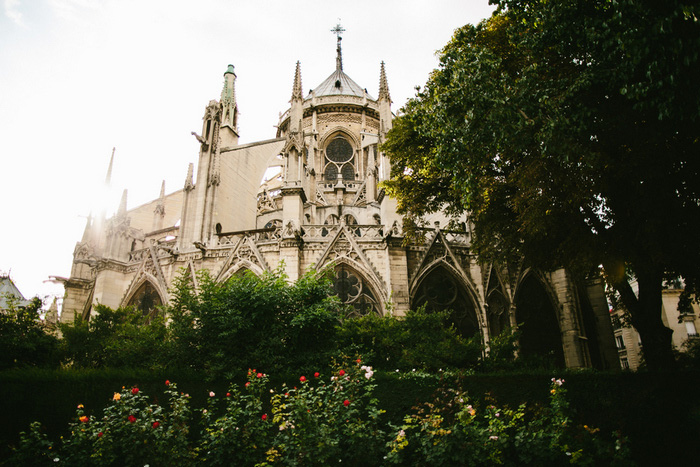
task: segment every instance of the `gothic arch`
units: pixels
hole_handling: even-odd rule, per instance
[[[359,163],[357,159],[358,150],[361,146],[359,142],[352,133],[341,127],[336,127],[327,132],[321,140],[319,144],[319,152],[318,167],[322,167],[323,179],[327,182],[334,182],[340,175],[344,181],[355,181]]]
[[[338,294],[342,301],[353,306],[357,317],[373,311],[380,315],[384,315],[384,304],[387,298],[381,285],[375,279],[373,274],[368,271],[360,264],[348,258],[346,257],[327,263],[318,271],[333,270],[336,275],[336,279],[334,283],[334,289]]]
[[[519,352],[522,357],[534,357],[543,359],[548,363],[558,367],[564,367],[565,365],[562,336],[559,322],[560,315],[556,300],[546,280],[539,274],[531,270],[526,270],[519,281],[514,295],[515,315],[520,333]]]
[[[495,265],[491,265],[489,274],[485,290],[486,297],[485,301],[486,305],[486,316],[489,338],[496,337],[510,327],[510,301],[502,281]]]
[[[157,306],[161,306],[167,304],[167,294],[160,287],[156,278],[150,274],[144,273],[137,285],[133,286],[122,302],[122,306],[132,306],[140,310],[145,314],[149,314],[155,311]]]
[[[469,282],[453,266],[442,259],[433,262],[425,268],[417,275],[412,284],[410,298],[412,309],[425,305],[427,310],[452,310],[452,320],[458,332],[465,337],[480,336],[482,327],[482,316],[476,292]]]
[[[231,266],[222,274],[217,278],[217,283],[224,283],[228,280],[235,275],[243,273],[249,271],[260,278],[265,272],[256,264],[247,260],[243,260]]]

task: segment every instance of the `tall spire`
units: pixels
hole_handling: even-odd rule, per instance
[[[224,76],[225,79],[220,101],[222,108],[222,115],[221,126],[228,126],[235,131],[237,124],[237,114],[238,112],[235,93],[235,81],[236,77],[233,65],[229,64]]]
[[[343,70],[342,60],[342,56],[341,43],[342,39],[341,34],[346,30],[341,26],[339,22],[331,31],[333,33],[337,35],[337,49],[336,66],[336,70]]]
[[[391,103],[391,100],[389,90],[388,83],[385,70],[385,64],[383,60],[381,63],[380,73],[379,94],[378,99],[385,99]]]
[[[301,74],[300,67],[300,63],[301,62],[297,61],[293,87],[292,100],[299,99],[303,99],[302,89]]]
[[[114,156],[115,152],[115,148],[113,146],[113,148],[108,168],[105,180],[105,186],[109,186],[111,182],[111,178],[113,166]]]

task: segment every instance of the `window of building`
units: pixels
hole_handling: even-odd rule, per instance
[[[373,313],[381,314],[376,298],[368,284],[354,271],[343,263],[335,267],[336,277],[334,284],[334,290],[342,302],[351,305],[353,309],[351,316],[358,317]]]
[[[686,330],[688,335],[688,337],[698,337],[698,335],[696,327],[693,321],[685,321]]]
[[[625,347],[624,341],[622,336],[620,335],[616,335],[618,336],[615,336],[617,348],[620,349],[624,349]]]
[[[331,141],[326,148],[325,153],[325,162],[324,177],[326,181],[334,181],[338,179],[339,173],[344,181],[351,181],[355,179],[355,169],[353,164],[354,152],[352,145],[342,136],[338,136]]]
[[[622,369],[628,369],[630,368],[628,359],[626,358],[621,358],[621,365]]]

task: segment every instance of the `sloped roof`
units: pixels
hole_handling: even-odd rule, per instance
[[[334,95],[345,95],[361,97],[365,95],[365,90],[355,82],[346,74],[340,69],[336,69],[333,73],[314,89],[314,93],[316,97]],[[368,94],[367,98],[371,100],[376,100]],[[307,95],[307,99],[311,97],[311,95]]]
[[[11,278],[7,275],[0,275],[0,310],[4,310],[8,308],[8,296],[14,296],[18,301],[18,306],[27,306],[31,302],[24,297],[15,285]]]

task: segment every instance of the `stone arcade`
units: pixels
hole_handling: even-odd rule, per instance
[[[75,247],[71,277],[66,279],[62,321],[78,315],[88,318],[95,302],[114,307],[133,305],[146,312],[169,302],[169,288],[181,271],[208,270],[219,282],[246,271],[260,275],[281,265],[292,281],[309,269],[333,268],[337,273],[336,292],[360,314],[373,313],[402,315],[411,308],[426,304],[428,309],[452,308],[454,325],[464,336],[481,335],[485,343],[507,328],[521,324],[520,352],[547,355],[563,367],[618,367],[608,308],[600,280],[574,284],[566,270],[544,273],[516,266],[480,265],[470,251],[470,229],[465,217],[459,230],[446,230],[448,218],[438,214],[430,218],[424,241],[404,247],[401,218],[395,211],[396,203],[383,193],[380,183],[390,176],[390,161],[378,148],[392,125],[391,101],[384,62],[380,64],[378,98],[373,97],[344,72],[339,31],[335,70],[306,96],[302,93],[301,68],[298,62],[294,73],[290,108],[280,117],[276,138],[239,146],[234,66],[226,69],[220,101],[210,101],[205,110],[201,135],[193,133],[201,145],[196,175],[190,163],[183,189],[166,195],[163,185],[159,198],[128,211],[125,192],[117,214],[109,219],[89,219],[82,239]]]

